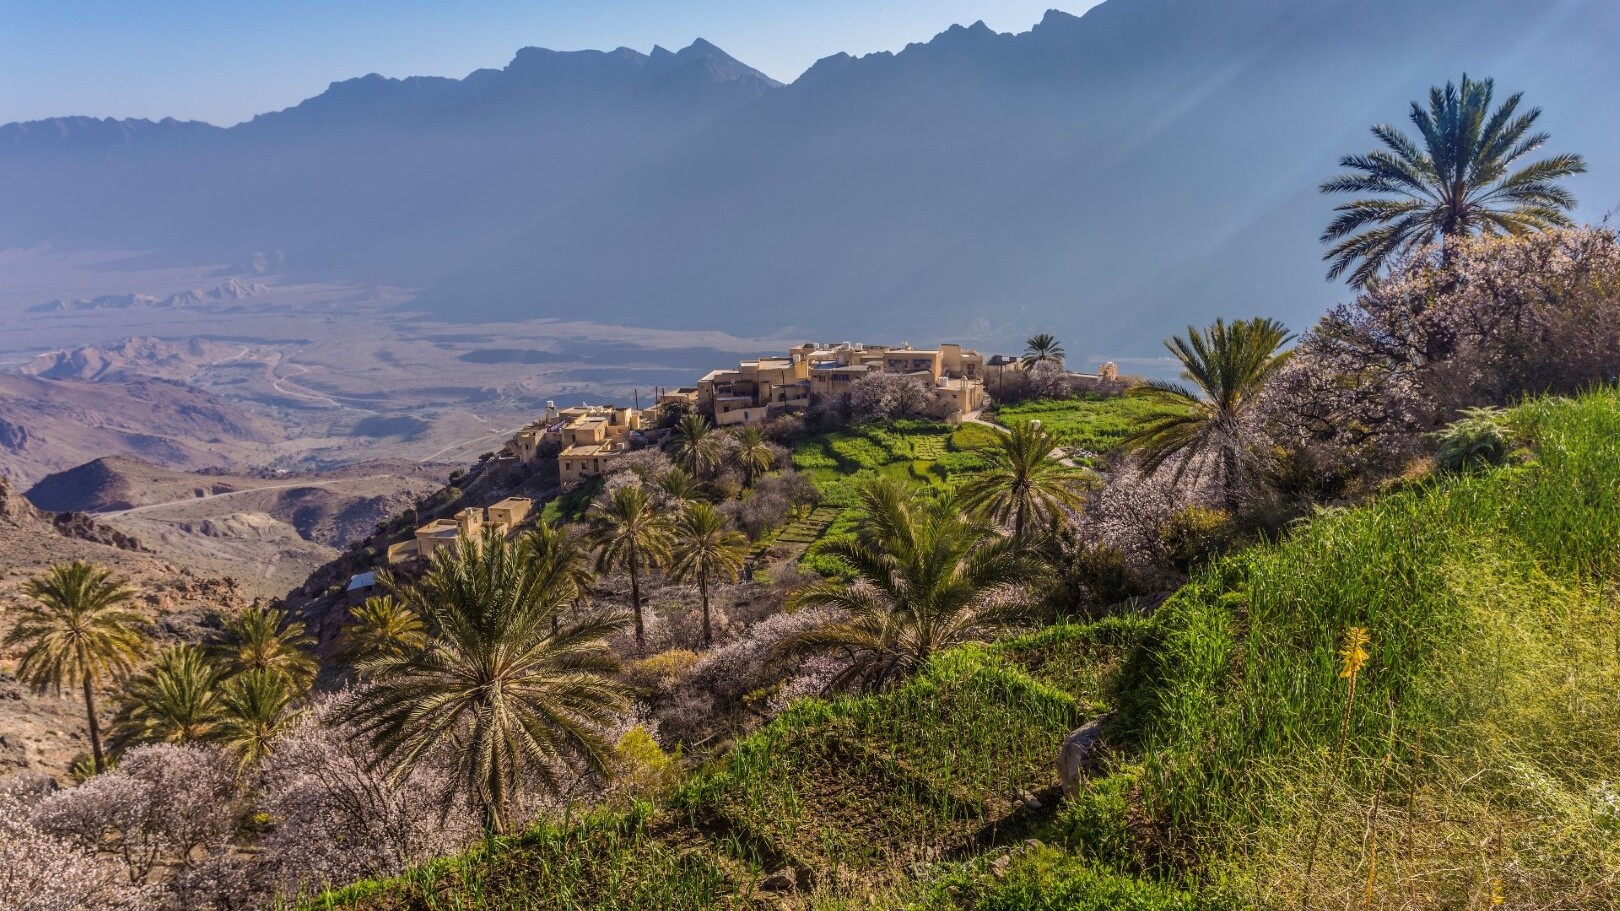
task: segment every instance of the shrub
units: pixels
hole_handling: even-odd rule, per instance
[[[12,911],[143,911],[150,906],[138,890],[121,887],[113,870],[73,844],[69,839],[49,834],[32,823],[30,808],[18,795],[0,791],[0,907]]]
[[[1465,416],[1435,434],[1438,445],[1436,456],[1437,468],[1444,473],[1460,473],[1480,468],[1501,466],[1508,463],[1516,446],[1512,433],[1506,422],[1506,413],[1497,408],[1481,407],[1464,410]]]
[[[1178,570],[1186,572],[1229,550],[1235,541],[1235,531],[1231,516],[1224,511],[1197,506],[1190,506],[1173,513],[1161,528],[1160,533],[1169,562]]]
[[[115,770],[93,776],[83,784],[47,797],[33,810],[32,825],[49,836],[75,843],[86,853],[100,852],[121,862],[130,883],[145,884],[156,866],[166,862],[190,866],[201,852],[223,849],[243,810],[233,764],[215,748],[158,744],[129,749]]]
[[[679,784],[679,751],[674,755],[665,752],[644,726],[636,725],[625,732],[614,745],[614,792],[630,800],[655,800],[670,795]]]
[[[626,678],[631,685],[643,693],[655,694],[671,690],[689,673],[699,660],[699,655],[693,651],[681,649],[671,649],[628,664],[625,669]]]

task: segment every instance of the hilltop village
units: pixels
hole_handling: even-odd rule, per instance
[[[835,344],[805,342],[780,355],[763,356],[704,374],[695,386],[659,391],[647,408],[586,404],[558,409],[551,401],[542,416],[516,432],[498,456],[530,467],[554,459],[560,485],[566,488],[604,474],[615,460],[631,452],[662,443],[670,433],[671,416],[699,413],[720,427],[760,424],[789,413],[804,412],[814,401],[834,401],[849,394],[860,380],[874,374],[914,379],[930,392],[934,415],[952,424],[974,417],[992,402],[999,390],[1030,370],[1021,357],[984,354],[955,342],[929,348],[846,342]],[[388,564],[430,560],[436,550],[466,535],[475,536],[488,526],[504,533],[516,530],[530,515],[535,505],[530,498],[512,496],[487,507],[466,507],[450,518],[438,518],[417,528],[413,537],[387,547]],[[1057,377],[1066,392],[1117,391],[1121,381],[1116,364],[1107,361],[1094,374],[1063,372]]]
[[[861,378],[875,374],[915,378],[931,391],[937,416],[954,424],[985,409],[1007,376],[1027,370],[1021,358],[1005,355],[987,356],[956,343],[943,343],[931,349],[843,342],[835,345],[805,343],[790,349],[785,356],[764,356],[705,374],[695,386],[659,392],[653,405],[644,409],[586,405],[557,409],[549,404],[543,416],[521,430],[507,443],[505,455],[525,463],[555,457],[560,480],[565,486],[602,474],[612,460],[639,447],[659,443],[668,431],[667,414],[696,411],[721,427],[761,423],[787,413],[805,411],[815,400],[834,400],[850,392]],[[1111,362],[1101,365],[1097,374],[1067,373],[1063,378],[1070,392],[1109,388],[1119,383],[1118,368]]]

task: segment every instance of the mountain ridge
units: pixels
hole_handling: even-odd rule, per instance
[[[284,250],[298,274],[423,288],[420,306],[453,321],[522,319],[590,311],[606,322],[767,332],[779,329],[914,334],[920,321],[972,343],[1013,344],[1033,324],[1078,341],[1085,360],[1157,355],[1162,327],[1201,321],[1230,302],[1302,326],[1344,294],[1324,280],[1316,240],[1333,207],[1315,191],[1342,155],[1369,148],[1368,125],[1401,119],[1410,100],[1465,71],[1490,74],[1546,110],[1555,150],[1587,153],[1592,174],[1571,183],[1589,218],[1620,199],[1620,127],[1579,112],[1620,94],[1620,67],[1605,47],[1620,31],[1620,8],[1592,0],[1548,6],[1523,0],[1443,0],[1415,7],[1395,1],[1108,0],[1078,16],[1052,10],[1026,32],[999,33],[982,24],[956,26],[894,52],[826,57],[783,86],[700,39],[679,52],[520,50],[506,67],[451,77],[345,79],[311,100],[196,139],[184,155],[135,138],[110,158],[53,156],[30,182],[0,180],[0,203],[25,216],[0,227],[0,243],[155,249],[201,261],[238,261],[245,250]],[[236,200],[272,200],[242,216]]]

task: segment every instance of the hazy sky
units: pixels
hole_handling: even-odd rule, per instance
[[[535,45],[564,50],[626,46],[647,52],[656,43],[674,51],[701,36],[777,79],[790,82],[818,58],[842,51],[858,54],[899,49],[909,42],[927,39],[950,25],[982,19],[998,31],[1026,31],[1050,6],[1080,14],[1097,0],[746,0],[262,0],[0,0],[0,122],[67,115],[201,119],[225,125],[288,106],[323,90],[331,81],[376,72],[389,76],[462,75],[480,67],[502,67],[520,46]]]

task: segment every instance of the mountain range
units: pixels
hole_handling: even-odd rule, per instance
[[[296,273],[420,287],[419,304],[463,321],[565,316],[608,322],[774,334],[1011,341],[1038,329],[1058,332],[1075,356],[1152,355],[1165,332],[1218,315],[1272,314],[1301,329],[1345,291],[1326,282],[1317,239],[1333,204],[1315,191],[1343,154],[1366,151],[1373,122],[1403,122],[1409,102],[1462,73],[1497,78],[1500,96],[1522,89],[1553,135],[1552,150],[1585,153],[1592,172],[1571,184],[1589,218],[1620,202],[1620,122],[1608,115],[1620,98],[1620,4],[1602,0],[1108,0],[1079,17],[1055,11],[1020,35],[961,25],[895,53],[828,57],[783,86],[701,39],[683,50],[559,52],[526,47],[502,70],[479,70],[462,79],[365,77],[336,83],[319,96],[227,129],[194,122],[64,119],[0,126],[0,247],[44,244],[151,251],[153,260],[225,263],[274,249]]]

